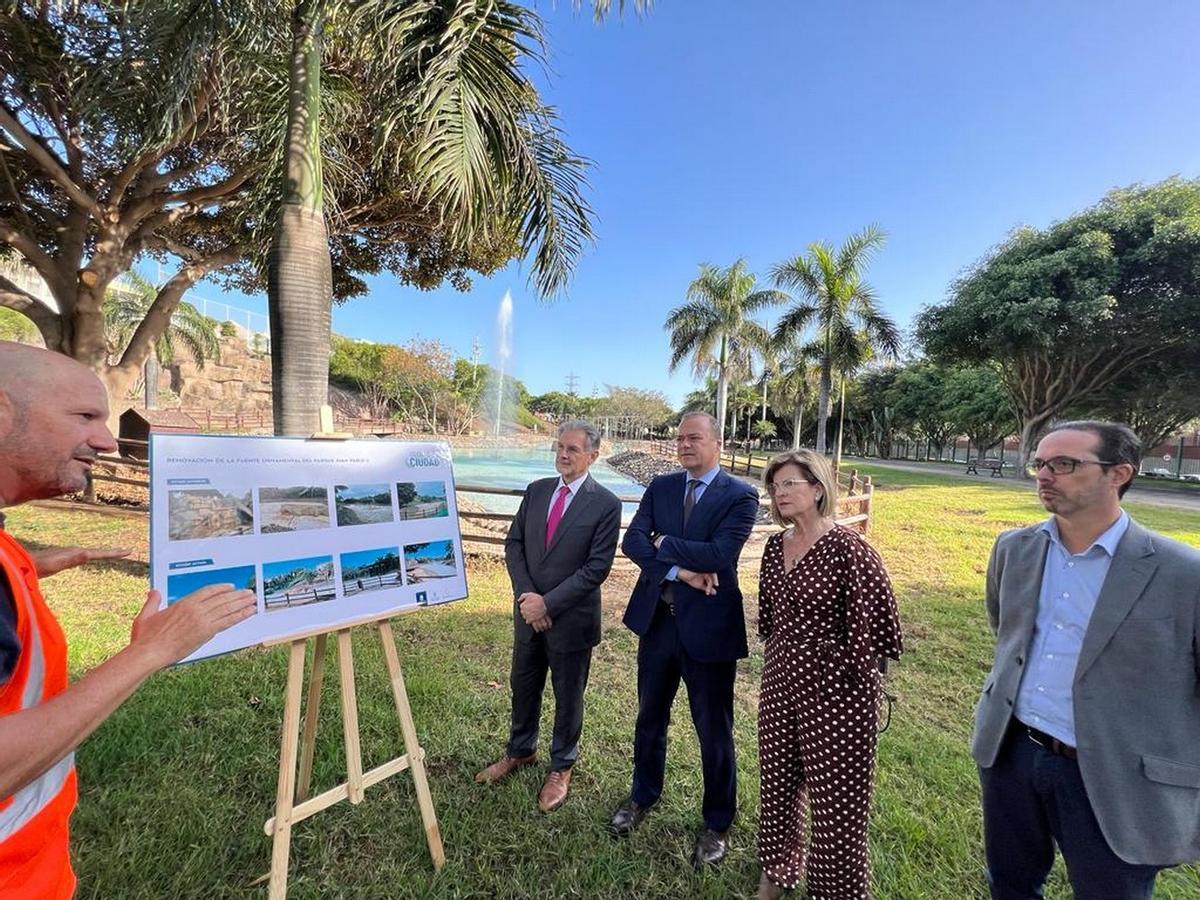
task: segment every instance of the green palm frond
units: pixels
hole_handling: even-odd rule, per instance
[[[786,310],[777,323],[773,336],[774,344],[779,347],[797,342],[799,337],[819,315],[820,311],[818,306],[810,302],[799,302]]]
[[[820,241],[810,244],[805,254],[787,260],[771,269],[776,285],[795,289],[802,298],[783,313],[775,329],[775,345],[782,346],[809,329],[814,331],[826,367],[839,367],[839,360],[854,360],[865,352],[860,345],[864,340],[886,355],[893,356],[900,350],[900,333],[894,322],[880,311],[873,289],[862,280],[863,271],[886,240],[886,233],[877,226],[871,225],[850,237],[838,248]]]
[[[571,151],[563,139],[553,109],[542,104],[523,66],[545,67],[542,19],[521,4],[497,0],[486,4],[446,2],[442,0],[361,0],[350,6],[344,20],[355,40],[369,44],[371,83],[388,86],[372,99],[376,164],[383,170],[412,178],[412,187],[456,243],[466,246],[474,238],[516,232],[524,256],[531,259],[531,277],[544,297],[562,293],[578,260],[594,240],[594,213],[584,197],[589,160]]]
[[[669,363],[669,371],[674,371],[683,360],[690,355],[695,356],[698,366],[702,359],[706,365],[712,355],[712,347],[719,335],[720,323],[711,306],[695,300],[670,311],[664,326],[670,333],[672,353]]]
[[[158,294],[158,288],[136,270],[129,270],[123,283],[111,287],[107,293],[104,304],[105,331],[111,356],[118,357],[123,353],[138,326],[142,322]],[[167,327],[155,343],[154,351],[160,363],[170,366],[176,359],[176,345],[181,346],[194,360],[199,368],[203,368],[207,360],[219,358],[219,340],[216,321],[202,314],[192,303],[182,301],[177,306]]]
[[[615,10],[618,15],[623,14],[627,6],[631,7],[637,16],[641,16],[651,12],[655,0],[612,0],[591,0],[594,20],[598,22],[603,21]],[[583,4],[582,0],[574,0],[574,7],[577,11]]]

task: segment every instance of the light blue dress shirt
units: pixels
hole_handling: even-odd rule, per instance
[[[1129,517],[1123,510],[1120,517],[1082,553],[1072,555],[1062,543],[1055,518],[1051,517],[1041,528],[1051,537],[1043,570],[1036,622],[1028,657],[1013,711],[1020,721],[1052,736],[1071,746],[1076,746],[1072,689],[1077,662],[1088,625],[1118,545],[1129,525]]]
[[[705,490],[721,470],[719,463],[717,466],[695,479],[698,483],[693,487],[694,493],[693,514],[694,512],[694,504],[699,502]],[[672,581],[678,581],[679,566],[672,566],[665,575],[665,580]],[[685,481],[684,493],[680,501],[682,506],[686,499],[687,487],[687,481]],[[688,473],[688,480],[692,480],[693,476]]]

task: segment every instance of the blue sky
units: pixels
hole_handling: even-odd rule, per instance
[[[1195,35],[1200,32],[1200,3],[1158,2],[991,0],[987,2],[848,0],[661,0],[649,17],[597,26],[564,1],[537,4],[548,23],[552,71],[543,95],[558,108],[571,146],[595,161],[590,199],[598,215],[598,243],[582,262],[567,296],[551,304],[540,303],[517,264],[461,294],[449,288],[425,294],[382,277],[373,281],[371,295],[335,308],[334,330],[355,337],[402,342],[416,335],[441,340],[465,357],[478,336],[487,362],[495,356],[497,307],[508,288],[515,304],[513,370],[535,394],[562,388],[573,371],[583,395],[610,383],[662,390],[676,404],[693,385],[689,367],[667,375],[668,347],[662,323],[704,260],[724,265],[743,255],[758,273],[819,239],[836,242],[871,221],[887,229],[890,239],[869,273],[885,309],[905,328],[923,304],[940,300],[954,276],[1020,224],[1043,225],[1092,204],[1112,187],[1176,175],[1200,176],[1200,68],[1196,64]],[[265,311],[265,298],[229,297],[229,302]],[[219,300],[219,290],[206,284],[200,294]]]
[[[171,575],[168,578],[168,604],[173,603],[190,593],[201,588],[212,584],[229,583],[240,589],[247,588],[255,579],[255,565],[205,570]]]

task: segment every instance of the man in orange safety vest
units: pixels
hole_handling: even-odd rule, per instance
[[[160,594],[152,590],[134,624],[129,645],[73,683],[68,685],[66,638],[41,593],[38,579],[83,562],[126,555],[128,551],[96,551],[71,548],[30,553],[4,529],[0,515],[0,900],[58,900],[72,896],[76,884],[68,851],[68,821],[77,800],[73,750],[154,672],[183,658],[220,631],[254,613],[255,594],[225,585],[206,586],[160,612]],[[107,426],[108,406],[105,388],[91,370],[61,354],[0,341],[0,508],[79,491],[98,454],[117,447]]]

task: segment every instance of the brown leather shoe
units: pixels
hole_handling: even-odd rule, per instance
[[[536,753],[523,757],[515,757],[506,756],[476,774],[475,779],[476,783],[492,783],[502,780],[519,768],[530,765],[536,762]]]
[[[561,770],[555,770],[547,773],[538,797],[538,807],[543,812],[550,812],[562,805],[568,795],[571,776],[571,768]]]

